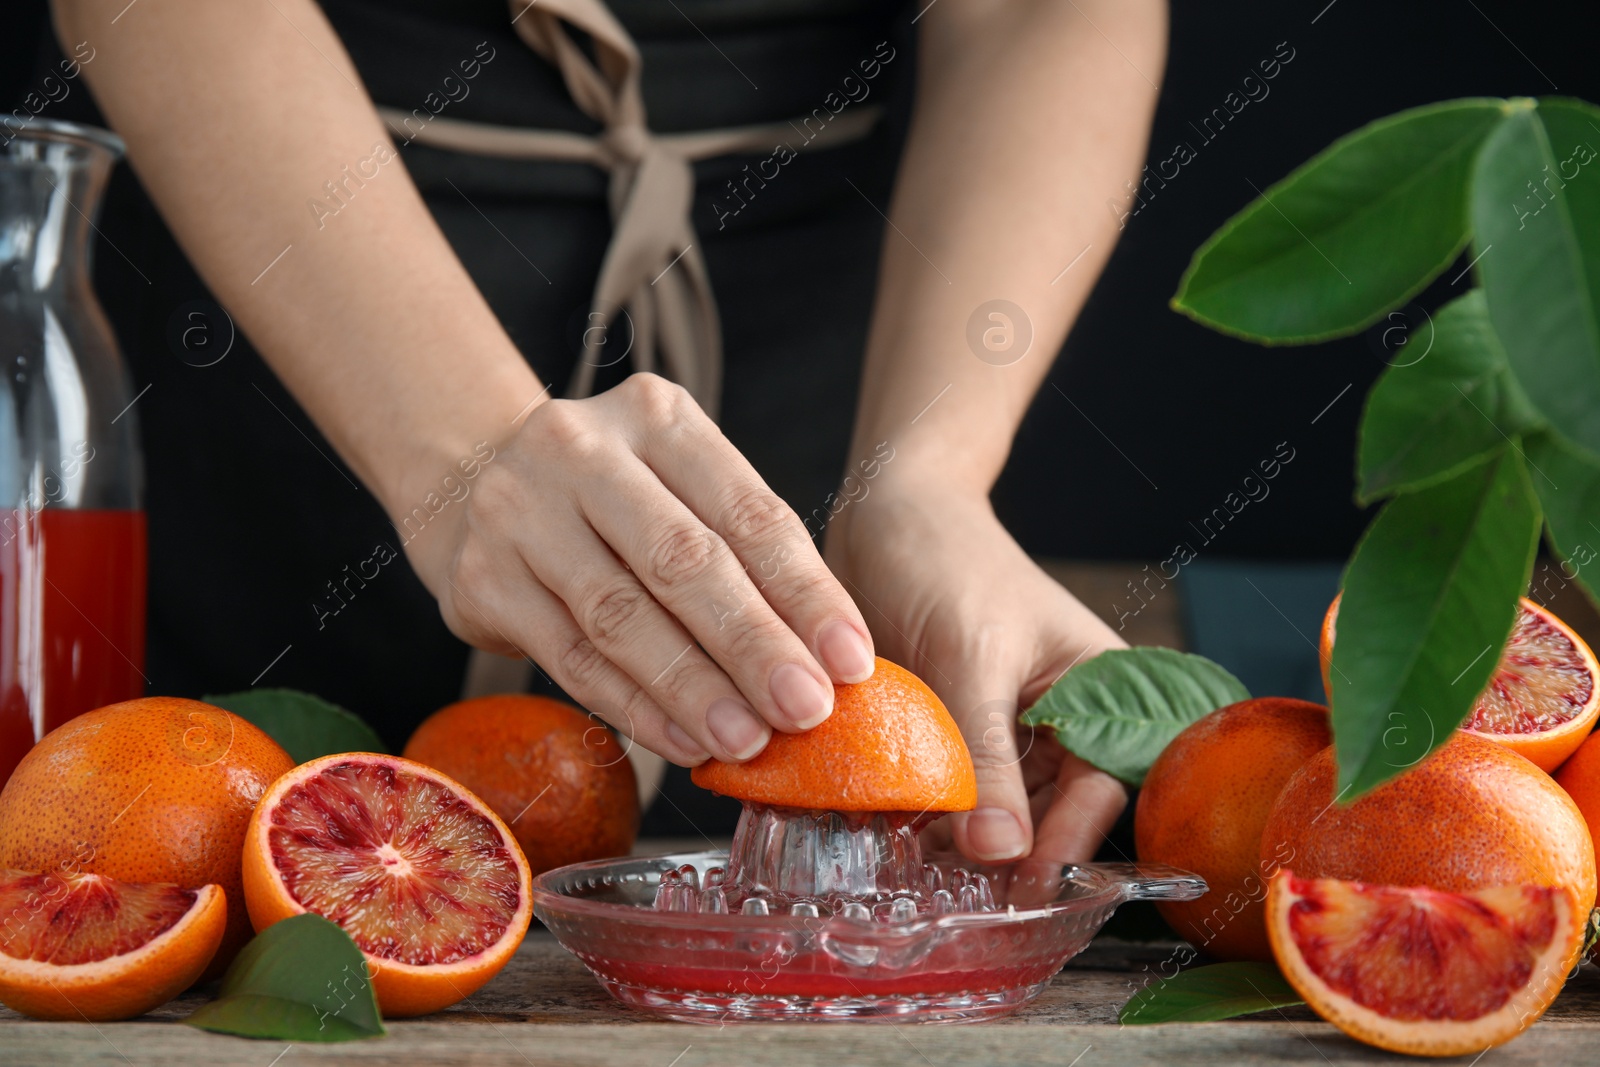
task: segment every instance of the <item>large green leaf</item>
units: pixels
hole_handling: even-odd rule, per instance
[[[351,712],[311,694],[284,688],[260,688],[231,694],[203,696],[203,700],[234,713],[260,728],[280,744],[298,764],[325,755],[354,751],[386,753],[380,739],[366,723]]]
[[[1331,667],[1332,722],[1339,767],[1340,799],[1348,801],[1420,761],[1462,723],[1498,661],[1526,586],[1540,530],[1539,509],[1518,447],[1451,478],[1390,501],[1365,533],[1346,571]]]
[[[1511,368],[1530,399],[1556,429],[1580,446],[1600,453],[1600,151],[1600,109],[1578,101],[1551,99],[1523,103],[1486,141],[1474,175],[1472,216],[1481,274],[1493,323],[1505,346]]]
[[[1530,437],[1525,445],[1527,459],[1532,471],[1530,479],[1539,497],[1552,546],[1563,559],[1563,573],[1577,581],[1591,599],[1600,604],[1600,567],[1595,566],[1600,542],[1600,457],[1579,448],[1551,430]]]
[[[1053,727],[1061,744],[1084,760],[1130,784],[1139,786],[1153,761],[1185,726],[1217,708],[1250,698],[1248,690],[1226,670],[1206,658],[1165,648],[1142,647],[1108,651],[1066,672],[1021,718],[1028,725]]]
[[[1417,489],[1457,473],[1505,447],[1510,438],[1538,425],[1539,418],[1507,370],[1504,352],[1491,325],[1482,290],[1474,290],[1447,305],[1431,318],[1431,329],[1416,331],[1403,350],[1407,362],[1388,368],[1370,391],[1361,423],[1358,450],[1358,499],[1364,504],[1393,492]]]
[[[1215,1021],[1272,1009],[1304,1004],[1303,998],[1287,981],[1275,965],[1263,962],[1230,962],[1182,970],[1171,977],[1158,979],[1134,994],[1119,1012],[1119,1022],[1125,1025]]]
[[[1507,104],[1493,99],[1462,99],[1410,110],[1379,120],[1340,139],[1269,189],[1218,230],[1196,253],[1173,300],[1174,308],[1213,328],[1262,343],[1309,343],[1357,332],[1412,297],[1456,258],[1468,239],[1468,184],[1474,158],[1485,137],[1505,118]]]
[[[364,956],[343,929],[319,916],[306,912],[269,926],[245,946],[228,970],[217,999],[200,1007],[183,1021],[197,1028],[244,1036],[298,1042],[339,1042],[383,1035],[385,1031],[369,979]]]

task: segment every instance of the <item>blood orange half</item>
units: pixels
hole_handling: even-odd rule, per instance
[[[421,764],[398,757],[355,753],[325,756],[302,765],[280,777],[263,796],[252,817],[243,855],[244,893],[251,921],[258,931],[282,919],[310,910],[341,926],[366,956],[380,1010],[389,1018],[434,1012],[470,995],[500,971],[522,942],[531,918],[530,869],[511,832],[484,802],[451,778]]]
[[[1462,728],[1502,744],[1527,758],[1548,773],[1569,757],[1591,732],[1600,716],[1600,665],[1585,641],[1545,608],[1523,597],[1520,612],[1498,666]],[[1325,690],[1331,698],[1330,670],[1340,598],[1336,596],[1325,614],[1318,648]]]
[[[222,942],[227,921],[225,892],[215,884],[187,890],[174,885],[122,882],[100,875],[40,873],[0,870],[0,998],[0,1002],[26,1015],[47,1020],[100,1021],[132,1018],[164,1003],[197,981]]]
[[[1267,927],[1274,954],[1286,978],[1318,1014],[1354,1038],[1383,1049],[1416,1055],[1449,1056],[1476,1053],[1510,1040],[1538,1019],[1556,998],[1581,949],[1586,910],[1578,908],[1571,891],[1562,887],[1504,886],[1465,893],[1299,877],[1284,869],[1275,876],[1266,898]]]

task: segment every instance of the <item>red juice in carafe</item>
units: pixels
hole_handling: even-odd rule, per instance
[[[47,508],[0,510],[0,785],[39,738],[75,715],[142,694],[144,682],[146,571],[146,517],[142,510]]]

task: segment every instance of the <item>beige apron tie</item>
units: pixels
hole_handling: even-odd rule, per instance
[[[605,128],[599,136],[495,126],[432,116],[414,131],[412,115],[389,108],[378,109],[398,136],[437,148],[505,158],[587,162],[607,170],[613,233],[595,285],[582,356],[571,377],[567,396],[579,399],[592,393],[596,370],[623,357],[611,355],[610,327],[622,312],[632,323],[633,343],[627,354],[636,370],[658,371],[685,387],[714,419],[719,414],[722,354],[719,318],[704,259],[690,220],[694,160],[723,154],[774,150],[781,142],[794,151],[831,147],[863,138],[883,114],[878,106],[848,108],[831,115],[815,134],[791,121],[659,136],[648,129],[640,86],[640,57],[635,43],[600,0],[509,0],[514,26],[530,47],[558,67],[576,105]],[[594,61],[570,37],[566,23],[586,32],[593,42]]]

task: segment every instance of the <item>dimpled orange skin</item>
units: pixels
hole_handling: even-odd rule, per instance
[[[1468,892],[1505,885],[1567,886],[1584,902],[1596,899],[1595,852],[1581,810],[1555,781],[1525,758],[1475,734],[1459,732],[1416,767],[1347,805],[1333,804],[1337,774],[1332,746],[1313,756],[1290,778],[1270,813],[1261,838],[1261,861],[1292,869],[1300,876]]]
[[[402,755],[446,774],[471,790],[511,827],[535,875],[570,863],[628,854],[634,844],[640,817],[636,780],[625,748],[605,727],[564,702],[539,696],[510,694],[483,697],[448,705],[425,720],[412,735]]]
[[[1332,742],[1326,707],[1292,698],[1266,697],[1243,701],[1214,711],[1186,727],[1162,752],[1149,771],[1139,795],[1135,816],[1135,846],[1140,861],[1170,865],[1202,875],[1211,889],[1194,901],[1157,903],[1158,910],[1180,935],[1219,960],[1272,960],[1272,952],[1263,918],[1269,871],[1263,872],[1258,864],[1262,830],[1278,793],[1297,768]]]
[[[739,765],[710,760],[692,769],[694,784],[748,803],[816,810],[893,812],[951,812],[972,810],[977,798],[975,767],[956,723],[934,692],[911,672],[879,657],[873,675],[863,683],[836,685],[834,713],[819,726],[800,734],[774,733],[766,747],[751,760]]]
[[[1557,771],[1553,778],[1572,799],[1583,815],[1592,837],[1600,837],[1600,734],[1592,734]]]
[[[200,701],[168,697],[146,697],[101,708],[74,718],[47,735],[21,761],[0,795],[0,868],[96,873],[127,882],[165,882],[196,890],[207,884],[220,884],[226,896],[228,920],[223,942],[202,978],[218,977],[252,934],[241,885],[241,851],[251,812],[270,783],[293,766],[293,760],[268,735],[240,717]]]

